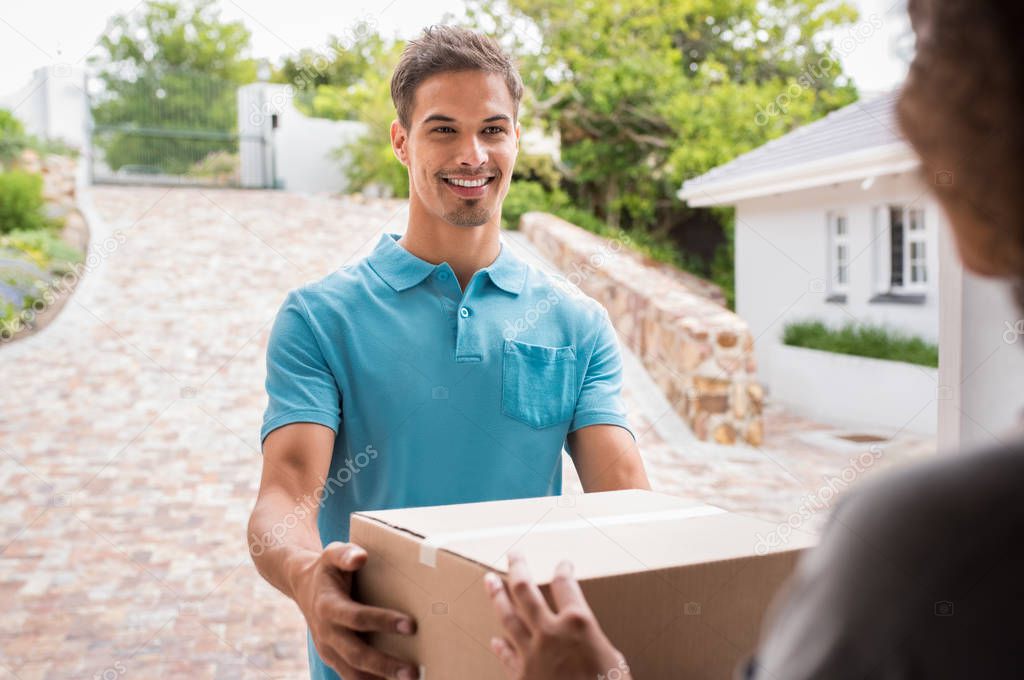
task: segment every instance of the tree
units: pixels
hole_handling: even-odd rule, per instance
[[[245,56],[251,35],[241,22],[223,22],[213,0],[197,0],[185,3],[149,0],[138,11],[113,17],[98,44],[101,53],[90,59],[103,86],[95,98],[93,117],[100,135],[97,141],[104,151],[105,161],[113,170],[126,165],[157,165],[163,173],[183,173],[211,152],[236,151],[237,112],[236,90],[239,85],[256,80],[256,62]]]
[[[468,14],[479,29],[499,37],[518,58],[528,90],[524,113],[560,134],[567,187],[576,201],[610,224],[686,242],[685,230],[696,221],[718,221],[721,245],[728,247],[724,214],[690,210],[675,198],[680,183],[792,129],[856,99],[857,93],[832,55],[827,34],[853,22],[858,15],[847,3],[834,0],[594,0],[584,3],[561,3],[548,0],[469,0]],[[706,258],[705,274],[722,270],[722,256]]]
[[[835,62],[829,72],[814,67],[827,53],[830,45],[821,39],[822,34],[857,18],[854,10],[844,3],[815,0],[601,0],[584,3],[558,3],[547,0],[470,0],[469,14],[480,27],[504,38],[508,47],[521,56],[524,79],[532,92],[532,114],[561,135],[563,157],[580,199],[615,226],[621,223],[655,229],[664,225],[665,207],[673,207],[679,183],[857,97]],[[805,95],[792,100],[787,115],[765,120],[757,111],[798,84]]]
[[[367,22],[361,22],[343,37],[331,36],[327,41],[327,49],[321,51],[305,50],[287,59],[275,77],[278,81],[291,83],[296,89],[295,105],[298,109],[311,116],[333,119],[358,120],[367,125],[368,133],[336,150],[335,155],[342,164],[350,190],[360,190],[372,186],[382,187],[386,192],[398,197],[408,197],[408,177],[406,169],[395,157],[391,148],[389,131],[395,112],[390,96],[390,79],[405,43],[380,36]]]

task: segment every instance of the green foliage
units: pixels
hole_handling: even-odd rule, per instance
[[[0,109],[0,163],[7,164],[18,156],[27,145],[27,140],[22,123],[9,111],[5,109]]]
[[[716,250],[710,263],[708,272],[710,280],[721,289],[726,299],[726,303],[729,309],[735,309],[735,214],[734,208],[713,208],[712,210],[721,225],[726,239]]]
[[[938,347],[919,338],[899,334],[884,327],[849,323],[838,329],[832,329],[819,321],[804,321],[786,324],[783,335],[783,342],[787,345],[874,358],[905,362],[933,367],[938,367]]]
[[[513,181],[524,180],[536,182],[542,185],[546,190],[551,191],[558,190],[563,178],[553,158],[549,155],[541,153],[531,154],[520,149],[513,172]]]
[[[237,182],[240,168],[240,154],[222,150],[213,152],[194,164],[189,171],[189,176],[208,178],[218,183],[230,183]]]
[[[522,214],[532,211],[548,212],[556,214],[570,205],[568,196],[560,190],[550,191],[540,182],[529,180],[513,180],[510,184],[508,193],[502,205],[502,224],[507,229],[517,229]]]
[[[556,3],[549,0],[468,0],[468,16],[480,29],[499,37],[518,58],[527,89],[522,120],[539,119],[549,131],[557,131],[561,140],[561,156],[568,173],[563,185],[579,204],[612,226],[628,225],[632,233],[653,233],[658,243],[693,214],[674,195],[683,182],[856,99],[857,94],[830,53],[831,44],[821,38],[825,32],[851,24],[858,15],[843,0],[598,0],[586,3]],[[682,254],[689,270],[712,277],[732,300],[732,249],[728,222],[722,221],[724,242],[710,262],[697,262]]]
[[[103,90],[96,96],[93,113],[98,131],[97,142],[104,152],[104,160],[113,170],[126,166],[143,166],[165,173],[183,173],[210,153],[234,150],[237,145],[231,134],[237,130],[236,87],[256,79],[256,62],[244,56],[251,36],[241,21],[222,22],[214,0],[196,0],[184,3],[148,0],[139,11],[115,16],[97,45],[101,53],[89,61],[98,68]]]
[[[44,212],[43,183],[40,175],[19,170],[11,170],[0,174],[0,234],[21,230],[39,230],[45,228],[49,225]]]
[[[0,237],[0,249],[12,251],[21,257],[30,261],[41,269],[58,275],[70,271],[75,264],[82,262],[84,256],[81,252],[64,241],[56,234],[49,230],[20,231],[18,230]]]

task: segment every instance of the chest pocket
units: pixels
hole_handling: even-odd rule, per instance
[[[537,429],[546,428],[571,419],[575,410],[576,384],[576,352],[574,346],[552,347],[529,344],[513,340],[504,340],[502,376],[502,413]]]

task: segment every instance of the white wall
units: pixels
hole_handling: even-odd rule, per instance
[[[84,70],[67,64],[59,64],[35,69],[31,81],[17,91],[0,97],[0,108],[11,110],[24,125],[28,133],[48,139],[60,139],[79,148],[85,148],[88,135],[88,107]]]
[[[906,431],[935,436],[937,428],[937,401],[938,369],[909,364],[780,345],[773,346],[773,364],[786,367],[774,373],[771,388],[774,400],[808,417],[834,424],[869,431]]]
[[[747,321],[754,336],[760,379],[771,389],[776,372],[787,367],[772,365],[785,323],[795,320],[818,319],[835,326],[850,322],[880,324],[933,341],[938,340],[938,227],[946,219],[916,176],[908,173],[878,178],[867,191],[859,181],[739,202],[736,211],[736,306],[738,314]],[[868,302],[875,294],[875,252],[872,207],[889,203],[901,203],[924,207],[928,233],[927,252],[929,281],[924,304],[878,303]],[[843,210],[848,218],[851,259],[849,288],[845,304],[827,302],[827,211]]]
[[[365,124],[353,121],[337,121],[307,117],[294,107],[291,85],[256,83],[238,88],[238,106],[242,187],[275,186],[297,192],[343,192],[348,188],[342,172],[342,161],[332,156],[333,150],[367,132]],[[272,130],[272,116],[277,114],[277,128]]]

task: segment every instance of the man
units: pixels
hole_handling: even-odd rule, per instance
[[[262,428],[264,464],[259,496],[249,523],[250,548],[258,570],[271,584],[296,601],[309,626],[308,649],[313,679],[415,678],[416,667],[368,647],[361,634],[375,630],[414,634],[416,622],[401,612],[365,606],[350,599],[352,575],[368,558],[360,547],[346,542],[351,511],[445,504],[558,494],[561,486],[561,449],[566,444],[587,492],[649,486],[621,401],[621,363],[614,330],[603,307],[583,295],[568,295],[554,280],[516,258],[499,239],[500,214],[518,151],[521,80],[508,58],[492,40],[463,29],[436,26],[406,48],[390,85],[398,116],[390,128],[393,151],[409,172],[409,220],[406,235],[383,234],[371,256],[287,295],[271,333],[267,357],[269,401]],[[515,323],[545,309],[537,324]]]
[[[1021,677],[1024,672],[1021,613],[1024,602],[1024,512],[1019,499],[1024,483],[1024,432],[1019,424],[987,449],[944,456],[872,480],[843,498],[833,511],[819,545],[807,553],[771,608],[757,654],[737,671],[737,678],[756,680],[938,680]],[[964,266],[975,274],[1012,280],[1024,313],[1024,174],[1020,160],[1024,142],[1019,113],[1024,105],[1024,46],[1018,32],[1024,21],[1024,3],[995,0],[910,0],[908,7],[917,40],[915,56],[897,110],[901,130],[922,159],[921,179],[934,184]],[[571,564],[560,564],[551,588],[555,610],[543,599],[521,555],[511,555],[508,591],[493,573],[485,580],[505,633],[490,644],[515,680],[584,680],[632,677],[627,662],[600,628],[572,574]],[[955,182],[937,180],[951,172]]]

